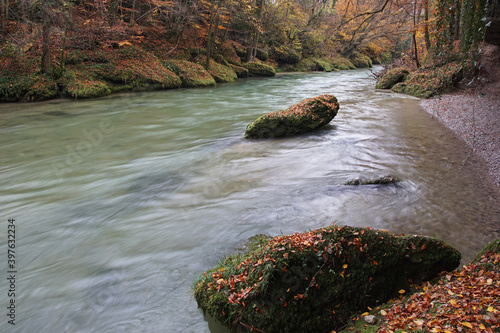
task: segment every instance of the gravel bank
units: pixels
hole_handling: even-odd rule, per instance
[[[487,170],[498,189],[500,189],[500,100],[496,96],[486,97],[463,93],[456,93],[426,100],[422,100],[421,105],[427,112],[439,119],[459,136],[472,148],[475,153],[486,161],[487,166]]]

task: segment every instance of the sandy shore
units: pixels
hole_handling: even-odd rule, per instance
[[[475,153],[486,161],[487,170],[496,186],[500,191],[500,100],[496,96],[488,95],[479,95],[464,93],[455,93],[426,100],[422,100],[421,105],[426,111],[439,119],[459,136],[472,148]]]

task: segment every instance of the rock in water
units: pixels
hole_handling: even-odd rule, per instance
[[[304,100],[284,110],[268,113],[258,118],[247,126],[245,133],[245,138],[267,138],[289,136],[303,133],[317,129],[329,123],[337,114],[339,107],[336,97],[332,95],[320,95],[320,96]]]
[[[456,249],[438,239],[420,236],[393,235],[384,231],[346,226],[331,226],[320,229],[286,236],[278,236],[253,247],[246,253],[228,257],[213,269],[202,274],[194,286],[196,300],[205,313],[234,328],[254,328],[268,333],[281,332],[321,333],[341,329],[353,314],[397,296],[400,289],[409,289],[409,279],[416,282],[432,279],[442,271],[455,269],[460,263],[461,255]]]

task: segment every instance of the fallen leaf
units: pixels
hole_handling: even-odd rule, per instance
[[[461,322],[462,325],[467,327],[471,329],[473,328],[472,324],[468,322]]]

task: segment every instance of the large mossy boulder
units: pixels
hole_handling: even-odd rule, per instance
[[[228,257],[213,269],[202,274],[194,286],[195,298],[205,313],[233,328],[241,327],[254,328],[268,333],[277,332],[330,332],[344,327],[352,314],[386,301],[398,295],[399,290],[409,288],[410,281],[414,282],[432,279],[440,272],[453,270],[460,264],[461,255],[457,250],[439,239],[429,237],[396,235],[372,229],[343,226],[331,226],[326,228],[285,236],[277,236],[252,248],[246,253]]]
[[[244,63],[241,65],[249,71],[249,76],[274,76],[276,75],[276,71],[273,67],[262,62],[257,60],[253,60],[255,61]]]
[[[395,68],[386,72],[379,80],[375,87],[377,89],[390,89],[396,84],[403,81],[407,76],[409,73],[408,69],[402,68]]]
[[[320,95],[320,96],[304,100],[284,110],[268,113],[258,118],[247,126],[245,133],[245,138],[268,138],[289,136],[303,133],[317,129],[329,123],[337,114],[339,107],[336,97],[332,95]]]
[[[179,76],[182,82],[182,87],[203,87],[216,85],[215,79],[206,71],[204,67],[198,64],[184,60],[168,60],[165,64],[165,66]]]
[[[208,71],[213,78],[214,78],[217,83],[223,83],[235,81],[237,79],[237,75],[233,69],[231,67],[218,63],[212,59],[210,59]]]
[[[412,72],[405,78],[404,82],[397,83],[390,89],[396,92],[408,94],[421,98],[429,98],[445,92],[456,85],[462,77],[463,69],[463,65],[453,62],[443,66],[434,68],[429,67],[425,68],[420,68],[417,70]]]
[[[175,74],[164,66],[155,55],[135,46],[128,46],[118,49],[107,49],[100,54],[96,54],[92,60],[98,62],[103,62],[96,66],[96,78],[116,84],[120,84],[131,85],[134,90],[168,89],[181,87],[181,79]]]

